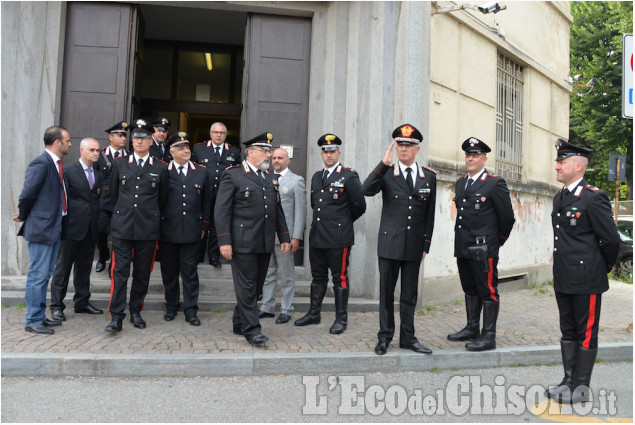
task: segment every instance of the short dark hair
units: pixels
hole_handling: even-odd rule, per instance
[[[68,132],[64,127],[58,126],[51,126],[45,130],[44,136],[43,138],[45,146],[52,146],[56,139],[61,141],[63,137],[61,132],[65,131]]]

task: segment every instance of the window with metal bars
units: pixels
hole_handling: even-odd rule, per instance
[[[507,180],[520,182],[522,177],[523,122],[523,67],[499,52],[497,64],[497,94],[496,127],[497,154],[496,159],[496,173]]]

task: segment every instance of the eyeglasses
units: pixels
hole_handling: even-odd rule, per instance
[[[210,133],[218,135],[226,134],[226,132],[220,131],[213,131]]]

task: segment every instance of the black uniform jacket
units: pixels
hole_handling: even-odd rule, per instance
[[[171,243],[180,244],[193,243],[201,240],[201,231],[206,231],[210,229],[211,193],[210,185],[205,167],[189,162],[187,165],[188,171],[184,181],[178,174],[178,165],[172,161],[167,166],[169,178],[169,192],[167,204],[162,210],[160,240]]]
[[[512,230],[515,220],[508,188],[504,179],[489,172],[485,169],[480,178],[465,190],[468,175],[463,176],[456,183],[454,200],[457,210],[457,216],[455,224],[455,247],[454,256],[460,258],[470,258],[468,247],[476,245],[476,237],[485,236],[488,249],[488,257],[493,258],[498,257],[499,249],[506,241]]]
[[[424,167],[419,167],[418,177],[414,183],[414,190],[410,190],[398,165],[388,166],[381,161],[365,180],[362,187],[364,196],[373,196],[382,190],[383,205],[379,230],[377,251],[378,257],[406,261],[420,261],[424,251],[429,252],[434,223],[436,192],[436,173]]]
[[[90,189],[86,173],[78,160],[64,167],[64,177],[68,184],[68,213],[66,217],[66,240],[80,241],[84,239],[89,231],[94,241],[97,239],[98,224],[100,197],[103,180],[102,175],[93,168],[94,184],[92,190]]]
[[[191,160],[196,163],[204,165],[209,173],[212,184],[212,191],[214,195],[217,192],[222,172],[229,167],[240,164],[240,151],[226,142],[222,148],[220,159],[217,160],[215,154],[215,146],[211,140],[204,143],[196,144],[193,149]]]
[[[280,199],[277,180],[272,173],[265,172],[266,177],[264,180],[254,173],[245,161],[240,165],[233,166],[223,172],[218,190],[214,211],[215,225],[219,246],[231,244],[233,252],[254,254],[273,252],[276,233],[281,243],[290,242],[290,238]]]
[[[354,231],[353,222],[363,215],[366,209],[366,204],[360,180],[356,171],[346,168],[339,164],[323,184],[322,179],[323,169],[317,171],[313,176],[311,182],[311,206],[313,210],[313,215],[309,239],[310,246],[316,248],[342,248],[352,246],[354,242]]]
[[[111,221],[111,235],[115,238],[133,240],[158,240],[160,235],[160,211],[165,205],[168,197],[169,185],[169,178],[166,164],[150,156],[140,171],[131,153],[128,157],[117,158],[113,164],[110,185],[110,192],[113,209],[113,213]]]
[[[568,194],[561,200],[561,190],[555,195],[553,203],[552,222],[554,234],[553,272],[554,278],[554,290],[570,294],[595,294],[605,292],[608,288],[607,274],[613,267],[617,258],[620,239],[612,217],[610,202],[606,194],[597,188],[588,184],[583,178],[574,191]]]
[[[167,143],[164,144],[164,153],[162,154],[159,142],[155,142],[153,138],[153,142],[149,149],[149,155],[166,163],[172,160],[172,157],[169,150]]]
[[[108,147],[101,150],[98,161],[93,166],[102,174],[103,178],[102,192],[100,198],[100,209],[112,212],[113,207],[110,197],[110,180],[112,165],[114,159]],[[122,156],[124,157],[129,154],[122,148]]]

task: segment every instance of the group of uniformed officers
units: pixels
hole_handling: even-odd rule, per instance
[[[174,320],[180,307],[179,274],[182,278],[184,319],[193,326],[202,324],[197,316],[198,282],[197,266],[207,251],[210,265],[221,268],[220,257],[230,261],[237,302],[233,317],[233,332],[256,346],[268,341],[261,331],[257,304],[276,242],[283,256],[289,252],[291,241],[280,199],[278,175],[269,171],[273,136],[269,131],[244,142],[245,152],[242,162],[239,150],[225,142],[227,127],[221,123],[211,125],[209,142],[196,144],[190,152],[190,136],[180,130],[168,139],[169,119],[159,118],[151,122],[139,119],[130,124],[122,121],[107,129],[110,145],[101,151],[96,166],[104,178],[100,200],[97,273],[104,270],[109,257],[112,285],[107,332],[122,331],[130,266],[134,264],[129,304],[130,318],[135,328],[146,328],[141,312],[155,258],[159,249],[166,304],[165,321]],[[327,132],[317,140],[324,166],[311,177],[310,202],[313,212],[308,242],[312,277],[309,312],[294,322],[297,327],[321,323],[321,307],[331,272],[335,303],[335,320],[329,331],[339,335],[348,328],[347,308],[350,289],[349,264],[354,238],[354,222],[366,212],[365,197],[382,193],[383,206],[380,220],[377,249],[380,278],[380,302],[378,342],[374,350],[377,355],[386,354],[395,332],[393,305],[397,279],[401,273],[399,347],[426,354],[432,353],[415,338],[414,322],[419,270],[431,246],[436,202],[436,173],[415,161],[423,136],[412,124],[404,124],[393,130],[391,143],[383,157],[362,184],[357,172],[340,164],[342,139]],[[562,354],[565,375],[561,383],[547,392],[557,402],[566,403],[588,400],[588,386],[596,353],[601,294],[609,288],[606,273],[614,266],[620,241],[612,218],[608,197],[583,179],[591,150],[559,140],[557,144],[557,179],[566,186],[555,196],[553,209],[555,290],[560,316]],[[497,266],[500,247],[507,241],[515,221],[510,195],[505,180],[485,169],[489,145],[472,136],[463,143],[467,173],[456,181],[454,204],[456,208],[455,255],[465,300],[467,325],[447,338],[452,341],[469,341],[465,347],[473,352],[496,349],[496,326],[500,302]],[[132,152],[125,151],[127,130],[131,132]],[[87,303],[86,312],[97,314],[102,312]],[[53,311],[54,319],[65,320],[62,311]],[[108,253],[107,236],[112,235],[112,254]]]

